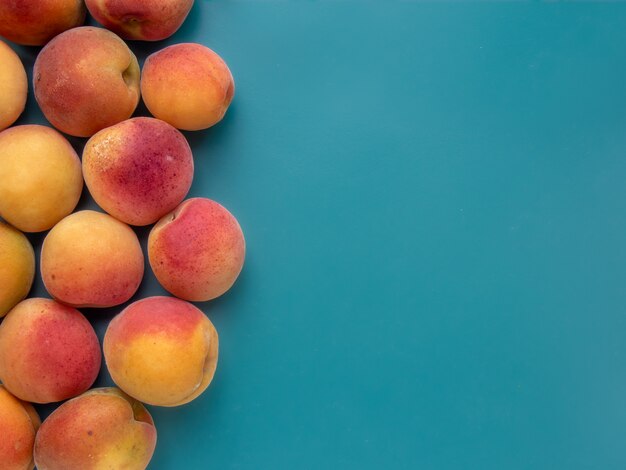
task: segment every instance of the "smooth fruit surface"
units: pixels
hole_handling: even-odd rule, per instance
[[[205,198],[194,198],[185,201],[172,213],[163,217],[151,230],[148,241],[149,262],[156,277],[163,287],[176,296],[189,301],[207,301],[222,295],[234,284],[242,269],[245,257],[245,240],[240,226],[235,217],[226,209],[216,202]]]
[[[0,319],[19,302],[26,297],[31,288],[34,279],[35,269],[35,257],[33,248],[28,239],[20,231],[0,221]]]
[[[194,170],[193,156],[187,140],[178,130],[165,122],[151,118],[141,117],[128,120],[100,131],[88,141],[83,152],[82,164],[86,184],[95,201],[109,214],[126,223],[141,226],[153,223],[176,207],[185,197],[192,183]]]
[[[0,35],[15,43],[32,46],[42,46],[55,36],[69,29],[74,28],[83,24],[86,16],[86,9],[83,0],[1,0],[0,5]]]
[[[129,118],[137,106],[140,95],[140,70],[136,57],[120,37],[104,29],[91,27],[80,27],[62,33],[47,44],[36,59],[33,75],[34,91],[36,99],[43,113],[53,126],[65,133],[75,136],[88,137],[100,130]]]
[[[87,210],[74,213],[61,221],[50,231],[44,240],[41,255],[41,273],[44,284],[51,296],[63,303],[77,307],[111,307],[129,300],[139,287],[143,276],[144,266],[144,258],[137,236],[129,226],[106,214]]]
[[[0,41],[0,69],[0,131],[1,131],[13,124],[23,112],[26,104],[28,88],[27,75],[21,60],[8,44]]]
[[[98,375],[101,363],[101,353],[98,339],[92,326],[78,310],[61,304],[53,300],[40,298],[31,298],[21,302],[9,312],[0,325],[0,380],[10,392],[22,400],[38,403],[47,403],[61,401],[78,395],[86,391],[93,383]]]
[[[208,387],[215,373],[218,357],[218,334],[211,322],[204,313],[190,303],[172,297],[150,297],[131,304],[111,321],[104,338],[104,353],[107,366],[114,382],[128,394],[145,403],[160,406],[178,406],[189,402],[197,397]]]
[[[0,461],[2,470],[32,470],[34,466],[33,457],[33,449],[36,433],[41,423],[38,414],[30,404],[20,400],[9,392],[0,384]]]
[[[180,129],[194,131],[208,128],[219,122],[224,116],[233,98],[235,91],[234,79],[227,65],[219,55],[201,44],[185,43],[170,46],[149,56],[144,64],[141,82],[141,88],[145,104],[154,116],[167,122]]]
[[[152,418],[143,405],[115,388],[97,388],[89,391],[65,403],[58,408],[45,420],[36,436],[34,455],[38,470],[102,470],[106,469],[143,470],[148,466],[156,447],[157,434]]]
[[[177,31],[183,23],[193,5],[193,0],[135,0],[131,2],[127,0],[86,0],[87,7],[94,18],[101,24],[125,39],[136,40],[156,41],[166,39]]]
[[[82,191],[83,181],[80,161],[72,146],[63,136],[50,127],[37,125],[24,125],[10,128],[0,133],[0,216],[12,225],[24,232],[37,232],[48,230],[64,217],[71,213],[77,205]]]

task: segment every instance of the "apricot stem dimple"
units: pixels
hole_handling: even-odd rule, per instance
[[[132,78],[132,73],[133,65],[134,65],[131,61],[131,63],[122,73],[122,77],[127,86],[132,86],[133,83]]]
[[[164,217],[165,224],[166,223],[173,222],[178,216],[184,208],[185,203],[183,202],[173,211],[168,215]]]
[[[142,22],[142,20],[141,20],[135,16],[132,15],[128,15],[122,19],[122,22],[130,25],[134,26],[137,24]]]

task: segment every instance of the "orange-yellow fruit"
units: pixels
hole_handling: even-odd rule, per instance
[[[170,407],[185,404],[196,398],[208,387],[215,373],[218,357],[218,334],[210,320],[198,308],[187,302],[171,297],[150,297],[131,304],[111,321],[104,338],[104,353],[107,366],[113,380],[124,391],[138,400],[153,405]]]
[[[27,76],[23,64],[15,52],[5,43],[0,41],[0,75],[0,131],[12,125],[18,118],[24,110],[27,98],[28,85],[27,80]]]
[[[35,271],[35,260],[33,248],[27,238],[20,232],[7,224],[0,222],[0,319],[20,301],[26,297],[32,285]]]
[[[180,129],[194,131],[208,128],[219,122],[225,114],[234,96],[235,88],[233,77],[227,65],[218,54],[203,45],[190,43],[172,45],[147,57],[143,68],[141,86],[144,102],[152,114],[157,118],[163,120]]]
[[[51,296],[63,303],[77,307],[109,307],[118,305],[130,299],[137,290],[142,280],[144,268],[144,258],[138,238],[130,227],[108,215],[98,212],[86,210],[74,213],[59,222],[48,234],[44,240],[41,255],[41,273],[44,284]]]
[[[0,216],[12,225],[24,232],[38,232],[50,229],[59,221],[73,211],[79,200],[83,185],[81,166],[78,156],[68,141],[52,128],[38,125],[24,125],[10,128],[0,133]]]
[[[40,425],[40,419],[33,407],[29,404],[20,400],[7,391],[5,387],[0,384],[0,467],[4,470],[32,470],[34,466],[33,457],[33,449],[36,433]]]

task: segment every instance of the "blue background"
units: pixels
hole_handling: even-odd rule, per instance
[[[483,3],[421,3],[393,1],[197,1],[183,29],[162,44],[131,43],[140,59],[171,42],[202,42],[220,53],[230,66],[237,83],[236,98],[224,122],[206,132],[187,133],[196,157],[196,175],[191,195],[215,198],[238,216],[249,244],[246,265],[236,286],[222,298],[200,305],[220,332],[220,361],[214,382],[201,398],[179,409],[150,408],[158,427],[159,443],[150,469],[558,469],[625,469],[626,460],[626,4]],[[102,337],[107,323],[119,309],[85,311]],[[149,271],[137,297],[164,293]],[[19,124],[44,121],[32,98]],[[39,49],[19,48],[22,58],[30,68]],[[47,295],[39,280],[31,295]],[[104,371],[96,385],[112,384]],[[86,194],[79,207],[94,207]],[[144,244],[148,229],[137,230]],[[39,248],[43,235],[30,237]],[[79,151],[84,141],[73,139]]]

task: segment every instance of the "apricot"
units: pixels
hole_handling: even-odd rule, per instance
[[[141,80],[141,88],[145,105],[156,118],[163,120],[180,129],[193,131],[209,128],[222,120],[233,98],[235,90],[234,79],[228,67],[221,57],[209,48],[199,44],[187,43],[169,46],[151,55],[146,59]]]
[[[24,111],[27,98],[28,86],[26,71],[20,59],[14,51],[5,43],[0,40],[0,63],[2,66],[0,69],[0,131],[1,131],[13,124]]]
[[[107,366],[113,380],[117,386],[136,399],[148,404],[169,407],[185,404],[195,399],[208,387],[215,373],[218,357],[218,335],[213,325],[204,313],[190,303],[172,297],[151,297],[132,303],[111,321],[104,337],[104,354]]]
[[[82,0],[1,0],[0,5],[0,35],[15,43],[32,46],[42,46],[55,36],[69,29],[74,28],[83,24],[86,16],[86,9]]]
[[[148,251],[149,261],[156,278],[165,289],[176,296],[189,301],[207,301],[222,295],[233,285],[242,269],[245,256],[245,240],[241,229],[235,217],[217,202],[203,198],[193,198],[183,202],[174,212],[163,217],[151,230],[148,241]]]
[[[192,153],[185,137],[176,129],[163,121],[143,117],[128,120],[100,131],[88,141],[83,152],[82,164],[86,184],[95,201],[109,214],[126,223],[140,226],[154,223],[161,217],[175,208],[185,197],[192,183],[194,168]]]
[[[19,302],[26,297],[31,288],[34,279],[35,267],[35,260],[33,247],[25,236],[14,228],[0,221],[0,319]]]
[[[86,0],[86,4],[91,14],[100,24],[121,36],[123,39],[154,41],[166,39],[175,33],[182,25],[193,5],[193,0],[135,0],[131,2],[124,0]]]
[[[49,299],[31,298],[21,302],[8,313],[0,325],[0,380],[11,393],[23,400],[36,403],[47,403],[61,401],[78,395],[86,391],[93,383],[98,375],[101,363],[101,354],[98,339],[91,325],[79,311]]]
[[[71,213],[77,205],[82,191],[83,183],[80,160],[69,142],[60,134],[50,127],[35,125],[24,125],[10,128],[0,133],[0,216],[12,225],[24,232],[37,232],[48,230],[64,217]]]
[[[34,469],[33,454],[33,449],[36,433],[40,425],[40,419],[34,408],[28,403],[22,401],[7,391],[5,387],[0,384],[0,437],[0,460],[3,470],[30,470]]]
[[[157,434],[152,417],[142,404],[134,400],[115,388],[97,388],[89,391],[61,405],[43,422],[36,437],[34,448],[34,457],[38,470],[92,470],[109,469],[144,470],[148,466],[156,446]]]
[[[41,274],[45,287],[53,298],[68,305],[76,307],[110,307],[126,302],[137,290],[142,280],[144,268],[144,258],[137,236],[130,227],[110,216],[99,212],[87,210],[77,212],[65,218],[50,231],[44,240],[41,255]]]
[[[88,137],[100,130],[129,118],[137,106],[140,95],[140,69],[135,56],[121,38],[105,29],[90,27],[80,27],[65,32],[56,37],[43,48],[35,61],[33,81],[35,97],[44,115],[53,126],[65,133],[75,136]]]

